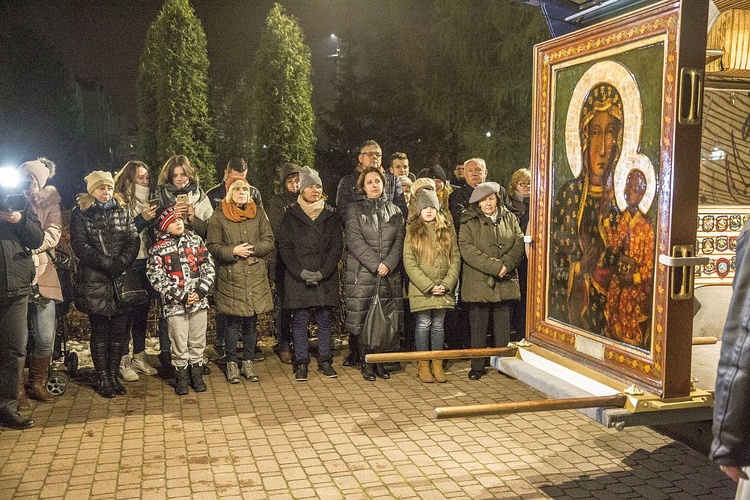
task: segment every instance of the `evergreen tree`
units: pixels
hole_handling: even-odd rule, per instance
[[[253,68],[254,84],[253,88],[252,151],[251,159],[252,181],[261,191],[264,198],[271,196],[274,185],[278,185],[277,169],[284,162],[289,161],[304,165],[313,165],[315,137],[314,132],[314,117],[311,100],[312,93],[310,49],[305,45],[302,31],[295,19],[286,15],[282,6],[276,2],[268,14]]]
[[[138,83],[140,122],[142,128],[140,132],[142,152],[157,167],[173,154],[186,154],[197,170],[203,186],[209,187],[215,181],[215,170],[211,146],[215,134],[209,118],[208,103],[208,71],[209,63],[205,33],[188,0],[165,0],[161,11],[150,28],[141,61]],[[155,143],[149,136],[156,138]]]

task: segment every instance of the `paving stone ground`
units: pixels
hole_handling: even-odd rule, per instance
[[[229,385],[216,365],[207,379],[208,392],[178,398],[170,385],[157,377],[141,377],[141,381],[127,384],[128,396],[107,400],[94,394],[91,373],[84,371],[52,405],[38,405],[31,411],[37,427],[26,431],[0,430],[0,499],[109,499],[144,498],[153,499],[308,498],[341,499],[392,498],[425,499],[453,498],[700,499],[734,498],[734,484],[701,454],[647,428],[607,429],[575,411],[567,411],[437,421],[433,415],[434,407],[536,399],[543,396],[526,386],[494,371],[477,382],[467,380],[468,361],[451,364],[447,384],[421,384],[416,378],[416,364],[409,364],[387,381],[365,382],[357,370],[341,367],[342,355],[333,360],[340,377],[326,380],[312,363],[308,382],[295,382],[291,369],[271,355],[257,366],[260,382]]]

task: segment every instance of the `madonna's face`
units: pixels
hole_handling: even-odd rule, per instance
[[[620,124],[618,120],[608,113],[603,111],[598,111],[594,116],[588,125],[588,160],[590,179],[592,185],[602,185],[606,174],[612,168],[612,163],[617,152],[617,138]]]

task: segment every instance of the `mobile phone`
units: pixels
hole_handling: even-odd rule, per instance
[[[177,204],[178,203],[182,203],[189,204],[189,196],[186,194],[178,194],[176,197]]]
[[[149,200],[148,204],[152,207],[159,207],[161,202],[160,201],[159,199],[151,199],[153,200]]]

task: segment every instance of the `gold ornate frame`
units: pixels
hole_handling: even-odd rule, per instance
[[[661,255],[672,255],[675,245],[694,245],[697,208],[697,180],[699,168],[700,125],[682,125],[680,118],[680,70],[686,66],[703,67],[707,3],[699,0],[686,7],[678,2],[663,2],[542,44],[535,47],[535,70],[532,160],[535,199],[531,211],[532,250],[530,255],[527,328],[528,340],[665,397],[685,395],[690,391],[690,356],[692,329],[692,301],[676,301],[671,296],[670,268],[658,263]],[[621,64],[629,69],[645,103],[650,99],[651,115],[642,117],[644,134],[635,140],[626,136],[623,150],[630,149],[629,162],[649,162],[654,165],[650,196],[653,203],[648,212],[655,234],[655,243],[650,344],[645,348],[637,348],[552,318],[549,309],[552,207],[562,179],[577,175],[570,154],[559,151],[566,131],[560,115],[579,89],[571,90],[571,82],[586,78],[586,70],[601,62]],[[623,98],[625,113],[632,116],[635,108]],[[568,132],[566,140],[569,145],[572,136]],[[683,41],[689,32],[691,42]],[[698,148],[690,146],[691,141],[697,142]]]

